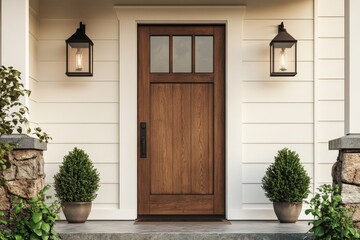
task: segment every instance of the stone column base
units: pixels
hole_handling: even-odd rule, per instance
[[[9,211],[11,206],[11,198],[15,195],[25,199],[29,199],[38,195],[38,194],[44,187],[45,181],[44,165],[43,150],[46,150],[46,144],[40,142],[36,139],[23,135],[16,135],[6,136],[2,135],[0,139],[1,142],[13,143],[17,145],[16,149],[11,152],[8,157],[10,163],[10,167],[4,171],[0,171],[0,179],[3,179],[0,183],[0,211]]]
[[[353,212],[352,218],[354,222],[356,227],[360,229],[360,135],[348,135],[338,139],[333,140],[329,142],[329,150],[339,150],[339,154],[337,160],[334,164],[332,169],[332,173],[333,183],[339,185],[341,194],[342,200],[346,207],[351,209]]]

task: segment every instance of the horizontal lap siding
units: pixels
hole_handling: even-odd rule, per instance
[[[46,183],[53,184],[53,176],[58,170],[64,156],[75,147],[83,149],[87,152],[100,174],[100,189],[93,205],[93,209],[119,209],[119,75],[118,22],[115,16],[107,15],[105,19],[97,18],[90,14],[86,17],[81,19],[86,25],[86,34],[94,41],[94,77],[66,77],[65,72],[65,40],[74,33],[80,21],[77,14],[70,18],[66,17],[52,19],[47,16],[47,10],[52,11],[53,6],[45,4],[40,5],[45,8],[40,17],[37,55],[38,73],[37,83],[33,87],[33,95],[37,102],[32,111],[43,128],[54,138],[48,145],[48,150],[45,154]],[[107,7],[98,5],[100,12]],[[71,6],[64,3],[64,9]],[[60,10],[60,14],[68,14]]]
[[[274,161],[274,157],[279,150],[285,147],[287,147],[297,152],[299,155],[302,163],[313,163],[313,143],[277,143],[279,144],[271,143],[257,143],[253,144],[245,143],[243,146],[243,164],[249,163],[264,164],[264,163],[269,164]],[[261,149],[261,151],[258,150]]]
[[[271,162],[279,149],[286,147],[297,151],[315,186],[322,183],[331,182],[331,167],[337,156],[337,152],[328,150],[327,142],[331,139],[343,136],[344,122],[344,65],[343,0],[317,0],[304,2],[295,1],[284,6],[288,11],[280,10],[275,5],[273,13],[265,10],[266,3],[255,1],[248,4],[247,14],[244,22],[243,65],[244,69],[242,91],[242,120],[243,124],[242,139],[242,181],[243,203],[242,208],[261,218],[271,218],[270,213],[260,214],[258,210],[271,205],[262,205],[268,202],[261,187],[261,179],[267,167]],[[289,78],[269,77],[269,43],[277,32],[276,26],[283,20],[289,33],[298,40],[298,74],[294,77]],[[315,23],[311,13],[313,5],[317,6]],[[297,5],[299,12],[289,11]],[[252,5],[255,9],[249,9]]]
[[[265,197],[264,192],[261,188],[261,180],[265,173],[266,169],[273,160],[278,150],[287,147],[298,152],[302,162],[309,174],[313,176],[314,166],[314,40],[313,1],[278,1],[248,1],[246,18],[244,21],[243,48],[242,103],[242,164],[241,168],[242,190],[242,212],[250,218],[275,219],[269,200]],[[277,35],[277,26],[284,20],[285,27],[292,36],[298,40],[298,74],[294,77],[269,77],[269,43]]]
[[[241,150],[238,180],[242,195],[238,207],[238,219],[275,219],[273,211],[260,186],[260,182],[266,168],[271,162],[279,149],[286,147],[297,151],[310,175],[315,177],[312,181],[316,187],[319,183],[330,181],[330,168],[336,158],[337,152],[327,150],[328,138],[341,136],[343,127],[344,76],[343,57],[343,0],[252,0],[247,2],[245,18],[243,24],[242,46],[241,87],[238,100],[241,104],[242,116],[242,142],[237,143]],[[95,201],[94,208],[103,209],[114,209],[119,207],[119,130],[119,74],[118,23],[110,1],[92,0],[85,13],[80,2],[67,1],[41,2],[40,25],[36,39],[31,38],[30,42],[37,43],[37,50],[32,48],[31,58],[36,60],[37,67],[32,66],[30,75],[37,77],[30,81],[34,99],[38,104],[32,105],[34,116],[54,138],[45,154],[47,177],[49,183],[62,160],[63,156],[75,146],[82,148],[90,155],[101,175],[101,186],[98,197]],[[94,77],[89,77],[69,78],[65,76],[65,39],[73,34],[79,23],[80,19],[87,25],[86,33],[94,42]],[[277,33],[277,26],[282,20],[289,33],[298,40],[298,74],[294,77],[269,77],[269,43]],[[314,4],[316,8],[314,21]]]
[[[317,0],[318,7],[317,14],[317,70],[317,89],[316,104],[317,108],[316,157],[316,186],[325,183],[332,183],[330,172],[333,164],[336,160],[338,151],[332,151],[328,150],[328,141],[332,139],[338,138],[344,135],[344,0]]]

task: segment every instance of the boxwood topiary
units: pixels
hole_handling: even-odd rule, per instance
[[[85,152],[86,151],[76,148],[74,148],[70,153],[63,158],[63,163],[60,167],[59,171],[54,177],[56,196],[60,199],[61,202],[91,202],[96,198],[100,180],[98,171],[93,165],[89,157]]]
[[[267,169],[265,175],[262,180],[262,188],[264,189],[266,197],[267,197],[273,202],[301,202],[307,197],[310,192],[309,188],[310,186],[310,178],[307,173],[300,161],[299,155],[294,151],[285,148],[280,150],[275,158],[275,162],[270,165]]]

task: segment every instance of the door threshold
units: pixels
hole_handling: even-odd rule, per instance
[[[168,223],[172,224],[177,223],[191,223],[191,224],[195,223],[202,224],[202,223],[206,224],[210,223],[217,224],[231,224],[230,221],[226,220],[224,216],[212,216],[214,215],[209,216],[187,215],[171,215],[163,216],[159,215],[161,216],[138,216],[137,221],[136,219],[135,224],[147,224]]]

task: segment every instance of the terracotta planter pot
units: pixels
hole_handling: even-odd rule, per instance
[[[273,202],[273,205],[275,213],[280,223],[294,223],[297,221],[302,209],[302,203],[297,203],[277,202]]]
[[[66,218],[69,223],[84,223],[87,219],[89,215],[91,210],[92,204],[91,202],[64,202],[63,204],[62,202],[62,207],[64,214]]]

